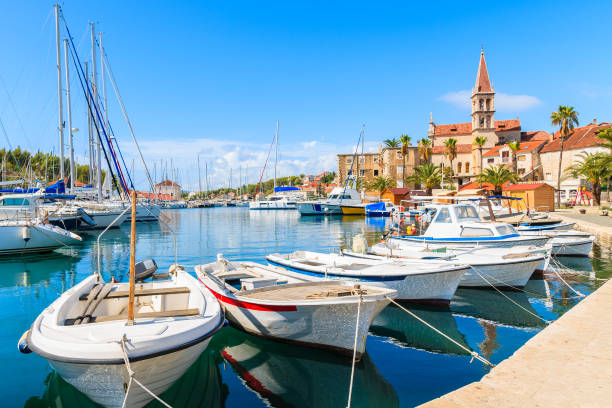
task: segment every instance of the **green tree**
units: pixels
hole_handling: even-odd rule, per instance
[[[395,138],[391,138],[393,139],[386,139],[382,142],[384,143],[386,147],[392,148],[396,148],[400,146],[400,142]]]
[[[575,178],[584,178],[590,185],[589,190],[593,193],[595,204],[599,206],[601,203],[601,198],[602,182],[612,176],[612,170],[611,166],[612,162],[612,158],[609,154],[601,153],[590,154],[586,153],[580,154],[580,160],[565,170]]]
[[[426,163],[429,162],[431,155],[432,151],[431,142],[428,138],[422,138],[418,143],[418,150],[419,156],[422,161]]]
[[[515,182],[519,179],[517,175],[502,164],[496,166],[490,167],[483,171],[478,177],[478,181],[481,183],[488,183],[494,186],[494,193],[497,195],[501,195],[502,191],[502,187],[504,183],[509,182]]]
[[[483,156],[482,154],[483,148],[487,141],[487,138],[484,136],[476,136],[474,140],[473,145],[476,146],[479,152],[480,162],[480,172],[484,171],[483,170]]]
[[[374,179],[367,187],[371,190],[375,190],[379,192],[380,196],[386,189],[392,188],[396,186],[396,182],[392,179],[384,176],[379,176]]]
[[[401,144],[401,152],[403,160],[402,173],[402,180],[405,180],[406,157],[408,154],[408,148],[411,144],[411,137],[406,134],[404,134],[400,136],[399,141]]]
[[[562,159],[563,155],[565,138],[570,135],[578,124],[578,114],[573,107],[569,107],[564,105],[560,105],[557,111],[553,111],[550,118],[552,126],[559,126],[560,140],[560,150],[558,168],[557,191],[557,202],[560,206],[560,187],[561,181]]]
[[[434,188],[440,185],[441,181],[442,174],[440,168],[432,163],[427,163],[416,166],[414,174],[408,177],[408,181],[412,182],[416,184],[420,184],[424,186],[426,191],[426,195],[431,195]]]
[[[453,164],[453,160],[457,157],[457,140],[453,138],[448,138],[444,143],[445,146],[444,155],[446,159],[447,157],[450,163],[451,175],[454,174]]]
[[[512,171],[516,173],[518,172],[517,154],[520,149],[520,142],[518,141],[513,141],[508,143],[508,145],[511,151],[512,157]]]

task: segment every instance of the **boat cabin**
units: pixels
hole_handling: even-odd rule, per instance
[[[435,213],[429,226],[423,235],[427,237],[442,238],[462,238],[485,237],[505,237],[520,236],[514,227],[508,224],[500,222],[485,222],[481,221],[476,207],[470,204],[435,204],[427,207],[435,206]]]

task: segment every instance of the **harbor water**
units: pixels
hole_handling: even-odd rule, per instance
[[[227,326],[214,336],[209,346],[183,377],[160,397],[174,407],[341,407],[346,405],[351,369],[350,361],[325,351],[302,348],[255,337]],[[273,252],[283,253],[301,249],[330,252],[349,247],[354,234],[364,233],[370,244],[378,241],[390,222],[387,218],[365,219],[361,217],[300,217],[296,211],[250,211],[246,208],[207,208],[197,209],[165,210],[164,217],[170,229],[162,223],[138,223],[137,228],[136,260],[153,258],[164,272],[174,261],[174,241],[178,243],[178,261],[192,272],[195,265],[214,261],[219,253],[231,260],[247,260],[265,263],[264,256]],[[0,367],[2,406],[19,407],[77,407],[96,406],[90,400],[55,374],[44,359],[34,354],[24,355],[17,351],[16,342],[42,310],[63,292],[89,275],[97,265],[97,235],[84,235],[84,242],[78,247],[62,249],[50,254],[0,258],[0,316],[3,326],[0,336]],[[481,378],[489,370],[461,348],[445,339],[397,307],[387,307],[374,321],[368,337],[365,355],[356,367],[352,403],[353,407],[410,407],[430,400]],[[532,279],[524,291],[458,290],[449,309],[409,307],[413,312],[463,345],[497,363],[508,357],[530,338],[579,302],[579,297],[554,274],[548,274],[542,279]],[[611,255],[595,246],[593,258],[555,259],[556,267],[566,270],[562,277],[581,293],[590,294],[612,275]],[[129,224],[111,231],[101,238],[102,273],[106,279],[127,280],[129,257]],[[149,406],[162,406],[154,401]]]

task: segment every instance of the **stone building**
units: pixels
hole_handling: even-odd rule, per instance
[[[338,178],[340,185],[346,180],[350,171],[360,179],[364,179],[366,184],[372,182],[376,177],[383,176],[395,180],[398,187],[409,187],[414,185],[408,185],[402,181],[402,176],[407,177],[414,174],[414,167],[418,165],[418,149],[413,146],[409,146],[405,161],[406,168],[404,171],[404,158],[402,154],[401,148],[395,148],[383,147],[379,144],[379,152],[375,153],[367,153],[355,155],[351,154],[338,154]],[[353,163],[354,158],[357,160]]]
[[[543,170],[541,165],[539,152],[546,143],[545,141],[539,141],[521,142],[518,150],[516,154],[517,174],[522,178],[532,180],[543,180]],[[513,154],[508,144],[502,144],[495,147],[483,154],[483,167],[484,169],[502,164],[512,168]]]
[[[170,197],[170,200],[179,200],[181,197],[181,186],[167,179],[155,185],[155,194],[162,195],[166,195]]]
[[[483,51],[481,52],[475,85],[472,91],[471,100],[471,122],[450,124],[435,124],[432,115],[429,126],[428,136],[432,143],[432,162],[437,165],[449,166],[450,162],[444,155],[446,141],[451,138],[456,140],[456,146],[457,156],[452,163],[454,178],[460,185],[480,174],[480,149],[473,144],[477,137],[486,137],[486,142],[482,148],[483,153],[498,145],[514,141],[521,141],[521,126],[520,119],[500,120],[495,120],[495,93],[490,80]]]

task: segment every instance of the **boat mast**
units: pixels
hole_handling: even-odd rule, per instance
[[[95,27],[93,22],[90,23],[91,35],[91,42],[92,64],[92,80],[93,96],[92,107],[95,111],[97,104],[97,77],[96,64]],[[102,201],[102,191],[101,168],[101,148],[100,137],[99,133],[96,142],[96,183],[98,194],[98,201]],[[96,115],[94,115],[93,121],[97,122]]]
[[[279,122],[277,119],[276,124],[276,129],[275,138],[276,142],[275,153],[275,157],[274,178],[274,189],[276,189],[277,185],[277,174],[278,154],[278,144],[279,126]]]
[[[205,167],[206,185],[206,193],[205,197],[208,198],[209,186],[209,179],[207,167],[207,161],[205,161]]]
[[[89,184],[93,184],[94,176],[93,171],[94,165],[94,161],[93,156],[94,158],[93,145],[93,128],[92,124],[91,115],[87,114],[88,128],[88,139],[89,161]],[[89,64],[86,60],[85,65],[85,73],[86,81],[89,82]],[[89,94],[87,94],[86,97],[89,102],[90,99]]]
[[[75,184],[75,168],[74,159],[73,136],[71,109],[70,89],[69,68],[68,44],[68,40],[64,38],[63,43],[64,47],[65,67],[66,93],[67,114],[68,126],[69,141],[70,159],[70,184],[69,188],[71,193],[73,192]]]
[[[362,142],[361,156],[358,161],[358,169],[360,169],[359,164],[361,161],[361,159],[363,159],[365,164],[364,150],[365,128],[365,124],[363,124],[362,127],[362,132],[361,136]],[[365,198],[365,189],[364,185],[365,173],[365,169],[363,169],[364,174],[362,177],[360,174],[361,170],[358,171],[358,175],[361,176],[361,197],[363,201]]]
[[[99,42],[100,62],[101,78],[102,84],[103,100],[104,118],[106,127],[108,128],[108,115],[107,94],[106,82],[105,77],[106,77],[105,70],[105,59],[103,45],[103,36],[102,32],[99,32]]]
[[[197,192],[201,193],[202,192],[201,175],[200,162],[199,157],[200,157],[199,153],[197,157],[198,171],[198,175],[199,191]]]
[[[57,74],[58,96],[58,129],[59,133],[60,155],[60,177],[63,181],[65,175],[64,168],[64,145],[63,130],[64,124],[63,117],[62,104],[63,100],[62,95],[61,61],[60,46],[59,6],[59,4],[54,5],[55,14],[56,36],[56,60]]]

